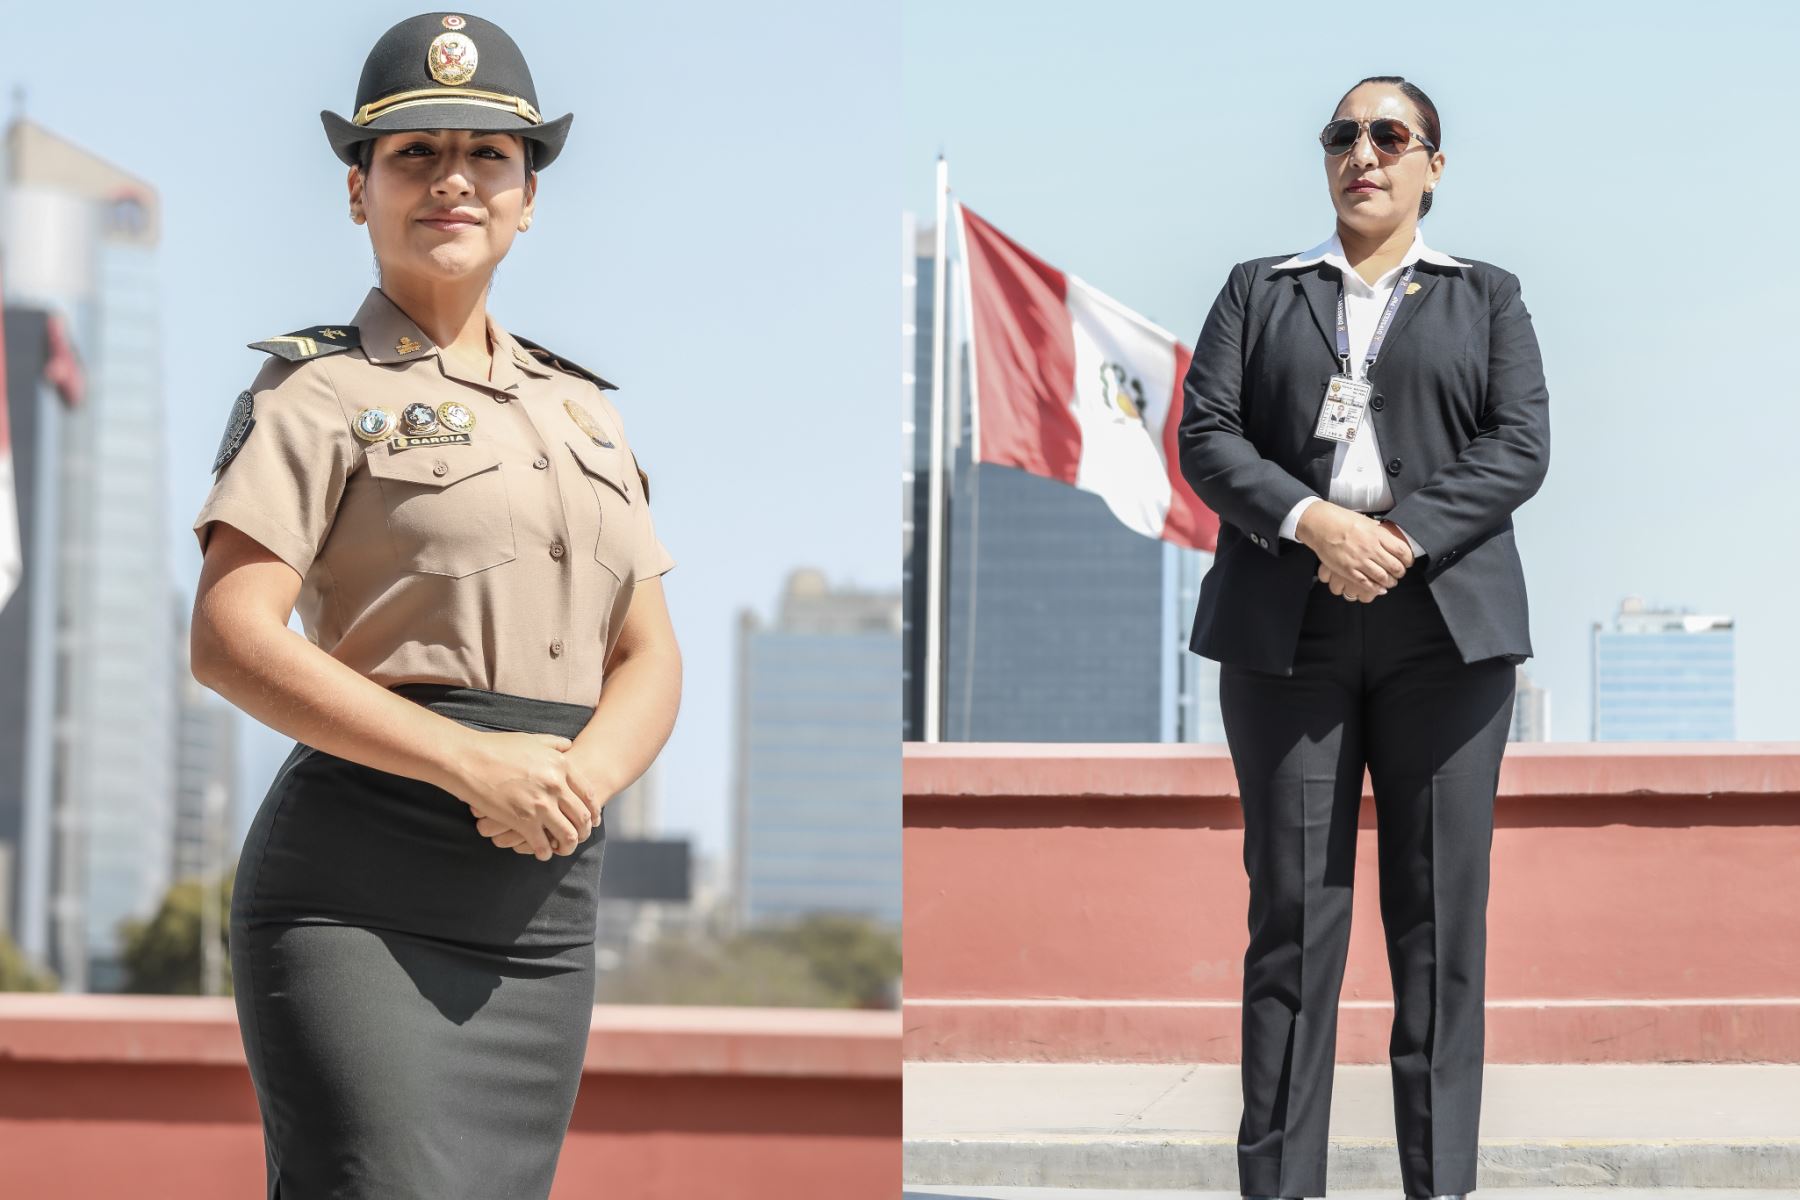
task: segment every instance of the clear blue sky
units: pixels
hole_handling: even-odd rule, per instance
[[[898,378],[899,11],[894,5],[848,6],[810,0],[769,7],[711,1],[661,4],[487,3],[472,11],[504,26],[527,54],[545,114],[576,113],[565,152],[541,177],[536,222],[499,270],[491,307],[503,324],[610,377],[635,450],[653,479],[659,532],[679,564],[664,582],[687,662],[682,713],[662,760],[665,823],[718,853],[727,843],[734,618],[744,606],[770,614],[788,569],[811,564],[844,585],[898,587],[896,387]],[[28,116],[154,184],[163,199],[164,380],[169,403],[170,537],[179,584],[191,595],[200,560],[189,525],[212,481],[208,471],[229,407],[263,359],[243,343],[303,326],[349,319],[374,278],[365,231],[346,220],[345,169],[331,154],[316,114],[324,107],[348,115],[365,53],[386,27],[425,8],[386,2],[318,7],[210,3],[158,8],[113,2],[21,5],[8,13],[0,88],[25,87]],[[242,778],[257,801],[290,741],[258,728]]]
[[[1344,89],[1366,74],[1403,74],[1421,85],[1441,110],[1446,171],[1423,231],[1432,246],[1517,272],[1543,348],[1551,397],[1552,457],[1548,482],[1515,516],[1531,601],[1534,679],[1551,689],[1554,737],[1588,737],[1590,623],[1611,618],[1624,595],[1737,618],[1738,737],[1800,740],[1799,566],[1793,522],[1800,296],[1788,254],[1800,205],[1800,167],[1793,134],[1800,93],[1790,56],[1800,41],[1800,10],[1781,4],[1225,5],[1119,0],[1104,6],[907,0],[904,21],[904,205],[930,220],[935,154],[944,151],[960,198],[1029,248],[1191,340],[1234,261],[1306,248],[1330,234],[1333,216],[1315,137]]]

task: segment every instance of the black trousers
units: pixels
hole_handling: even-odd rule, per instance
[[[1474,1190],[1484,1047],[1485,922],[1495,793],[1514,700],[1516,667],[1501,657],[1463,664],[1420,571],[1369,604],[1346,601],[1315,580],[1290,677],[1225,663],[1220,672],[1220,706],[1243,805],[1250,898],[1242,1016],[1243,1115],[1237,1148],[1243,1193],[1296,1197],[1324,1197],[1337,1012],[1349,937],[1358,815],[1366,763],[1375,795],[1381,911],[1396,1004],[1389,1051],[1404,1191],[1417,1197]]]

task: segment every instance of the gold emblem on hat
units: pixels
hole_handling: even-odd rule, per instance
[[[438,83],[448,86],[459,86],[467,83],[475,76],[478,60],[478,52],[472,40],[464,33],[453,31],[438,35],[430,44],[427,54],[427,64],[431,75]]]
[[[1422,284],[1418,282],[1410,282],[1407,287],[1405,294],[1409,296],[1414,294],[1422,289]]]
[[[422,349],[422,345],[414,340],[408,335],[402,335],[395,345],[396,352],[403,354],[409,354]]]
[[[394,422],[393,415],[385,409],[378,407],[363,408],[357,413],[353,426],[355,432],[362,441],[373,443],[382,440],[392,429]]]
[[[445,14],[442,19],[442,24],[445,29],[452,30],[460,30],[466,25],[466,21],[464,17],[456,14]]]
[[[604,430],[587,410],[573,399],[564,399],[563,406],[570,417],[595,444],[605,448],[612,448],[613,444],[606,436]]]
[[[446,401],[437,408],[436,413],[438,419],[444,427],[455,433],[468,433],[476,423],[475,415],[462,403],[455,401]]]

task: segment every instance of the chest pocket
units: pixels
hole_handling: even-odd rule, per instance
[[[619,447],[603,448],[586,441],[570,441],[565,444],[579,464],[587,487],[593,498],[597,529],[594,544],[594,557],[623,582],[631,580],[634,561],[634,521],[633,505],[642,502],[635,466],[628,452]]]
[[[409,571],[460,577],[510,561],[516,556],[513,522],[499,455],[490,448],[473,444],[418,446],[394,453],[385,443],[372,448],[365,460],[370,474],[378,481],[390,543],[400,567]]]

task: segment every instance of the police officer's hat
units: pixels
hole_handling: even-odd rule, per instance
[[[513,39],[493,23],[471,15],[439,12],[418,15],[394,25],[376,42],[365,63],[358,86],[355,112],[350,121],[327,110],[319,114],[335,154],[348,165],[357,165],[359,144],[391,132],[448,129],[510,132],[532,141],[531,166],[540,170],[559,155],[573,114],[547,122],[541,117],[527,63]]]

